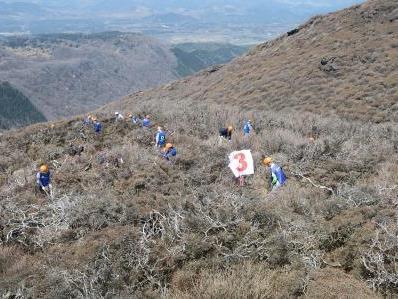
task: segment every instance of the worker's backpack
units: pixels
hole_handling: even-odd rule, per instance
[[[174,157],[175,156],[177,155],[177,151],[176,148],[173,147],[170,151],[170,155]]]
[[[279,167],[276,172],[276,174],[278,181],[281,185],[284,185],[285,181],[286,183],[287,178],[282,168],[280,167]]]

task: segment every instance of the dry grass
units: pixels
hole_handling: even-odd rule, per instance
[[[348,119],[385,123],[398,121],[396,107],[398,87],[396,83],[398,64],[397,54],[393,45],[398,41],[398,25],[396,20],[391,22],[391,15],[396,14],[396,0],[371,0],[367,5],[341,11],[337,13],[316,17],[301,27],[299,32],[292,36],[284,35],[277,39],[258,46],[248,54],[212,73],[204,73],[148,92],[143,95],[139,94],[128,97],[123,102],[110,105],[116,110],[139,102],[157,99],[167,99],[179,102],[190,99],[196,102],[216,103],[238,107],[245,111],[271,110],[287,113],[297,111],[314,113],[326,116],[338,115]],[[320,64],[323,60],[328,63],[324,66]],[[327,71],[332,66],[336,71]]]
[[[304,285],[304,281],[302,280],[303,272],[289,267],[282,270],[272,270],[265,264],[258,264],[247,262],[243,262],[230,267],[216,267],[209,269],[203,269],[194,275],[191,271],[178,271],[174,276],[172,282],[172,289],[175,291],[166,298],[271,298],[285,298],[294,295],[299,295],[303,293]]]
[[[266,286],[269,297],[312,295],[306,289],[309,277],[321,268],[338,267],[353,279],[352,284],[364,273],[362,259],[375,232],[374,224],[392,220],[397,216],[390,203],[396,204],[397,193],[395,169],[397,128],[393,125],[350,122],[337,118],[320,118],[311,114],[283,117],[270,113],[245,114],[231,109],[191,104],[175,106],[167,101],[135,106],[136,112],[150,111],[168,130],[175,131],[171,138],[178,148],[179,156],[175,164],[163,163],[150,142],[153,133],[132,126],[105,121],[105,135],[98,139],[89,131],[85,132],[87,140],[78,137],[77,121],[58,123],[52,128],[37,126],[15,134],[6,135],[1,144],[6,158],[5,171],[9,176],[2,185],[2,246],[18,246],[23,255],[32,254],[43,267],[43,272],[23,292],[44,297],[81,296],[120,296],[130,294],[150,296],[168,293],[172,296],[195,297],[195,293],[181,287],[192,278],[197,292],[207,288],[211,277],[217,273],[220,287],[211,287],[204,296],[230,296],[230,281],[239,274],[236,266],[251,260],[254,272],[265,266],[273,279],[265,284],[253,282],[252,290],[255,298]],[[248,185],[242,189],[236,186],[226,164],[229,151],[251,147],[258,173],[247,180]],[[31,192],[35,165],[48,160],[52,161],[56,191],[54,203],[36,197]],[[219,124],[246,118],[256,119],[257,134],[246,140],[238,132],[231,144],[218,145],[216,134]],[[267,174],[260,162],[264,154],[272,154],[285,169],[289,177],[289,184],[278,193],[267,193]],[[70,143],[86,145],[81,157],[70,157],[66,150]],[[302,177],[308,177],[314,184],[330,187],[333,192],[317,188]],[[21,153],[33,147],[44,149],[29,156]],[[56,291],[47,286],[55,281],[61,286]],[[316,143],[308,142],[308,136],[316,132]],[[5,281],[4,289],[18,291]],[[395,287],[389,285],[383,292],[395,292]],[[189,266],[200,260],[201,264],[196,269]],[[57,269],[53,268],[53,259],[58,260]],[[249,289],[243,283],[241,292]],[[195,113],[187,113],[195,105]]]
[[[323,269],[314,273],[311,278],[308,286],[306,292],[308,293],[307,298],[370,298],[382,298],[380,297],[365,288],[365,284],[364,283],[354,279],[345,273],[339,270],[335,269]]]

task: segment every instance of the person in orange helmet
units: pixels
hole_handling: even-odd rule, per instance
[[[39,170],[36,175],[36,182],[37,188],[40,192],[45,193],[48,195],[52,194],[51,175],[49,168],[47,164],[42,164],[39,169]]]
[[[287,179],[287,178],[282,168],[278,165],[274,163],[272,158],[271,157],[267,157],[263,160],[263,164],[267,167],[269,167],[270,173],[270,185],[272,190],[276,190],[277,189],[286,183]]]
[[[162,155],[165,160],[170,161],[170,158],[175,157],[177,155],[177,151],[173,144],[169,143],[167,143],[164,148],[163,150],[163,154]]]

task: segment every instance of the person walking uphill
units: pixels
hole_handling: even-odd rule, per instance
[[[138,125],[140,122],[139,116],[138,118],[137,116],[132,114],[131,112],[128,116],[128,117],[133,125]]]
[[[142,121],[142,127],[145,128],[149,128],[151,125],[150,117],[148,114]]]
[[[285,174],[282,168],[278,165],[274,163],[271,157],[268,157],[263,160],[263,164],[267,167],[269,167],[270,171],[271,178],[270,179],[270,185],[272,190],[276,190],[277,189],[286,183],[287,179]]]
[[[101,134],[102,130],[102,125],[95,116],[94,118],[93,116],[94,126],[94,130],[97,135]]]
[[[83,120],[83,127],[88,126],[92,123],[92,116],[89,114],[85,116]]]
[[[40,166],[39,170],[36,175],[36,186],[39,191],[48,195],[48,196],[52,196],[52,195],[51,174],[49,170],[48,164],[44,164]]]
[[[124,120],[124,116],[120,113],[119,112],[115,112],[115,122],[119,122]]]
[[[251,120],[247,120],[249,121],[245,121],[243,128],[244,135],[247,136],[253,131],[253,127],[251,123]]]
[[[155,139],[157,149],[158,148],[163,148],[165,146],[166,142],[166,134],[162,128],[162,127],[159,126],[157,132]]]
[[[233,128],[234,127],[230,126],[226,128],[221,128],[219,131],[219,135],[220,137],[228,140],[229,141],[231,141],[232,138]]]

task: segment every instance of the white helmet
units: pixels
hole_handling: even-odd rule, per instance
[[[119,112],[115,112],[115,115],[119,115]]]

